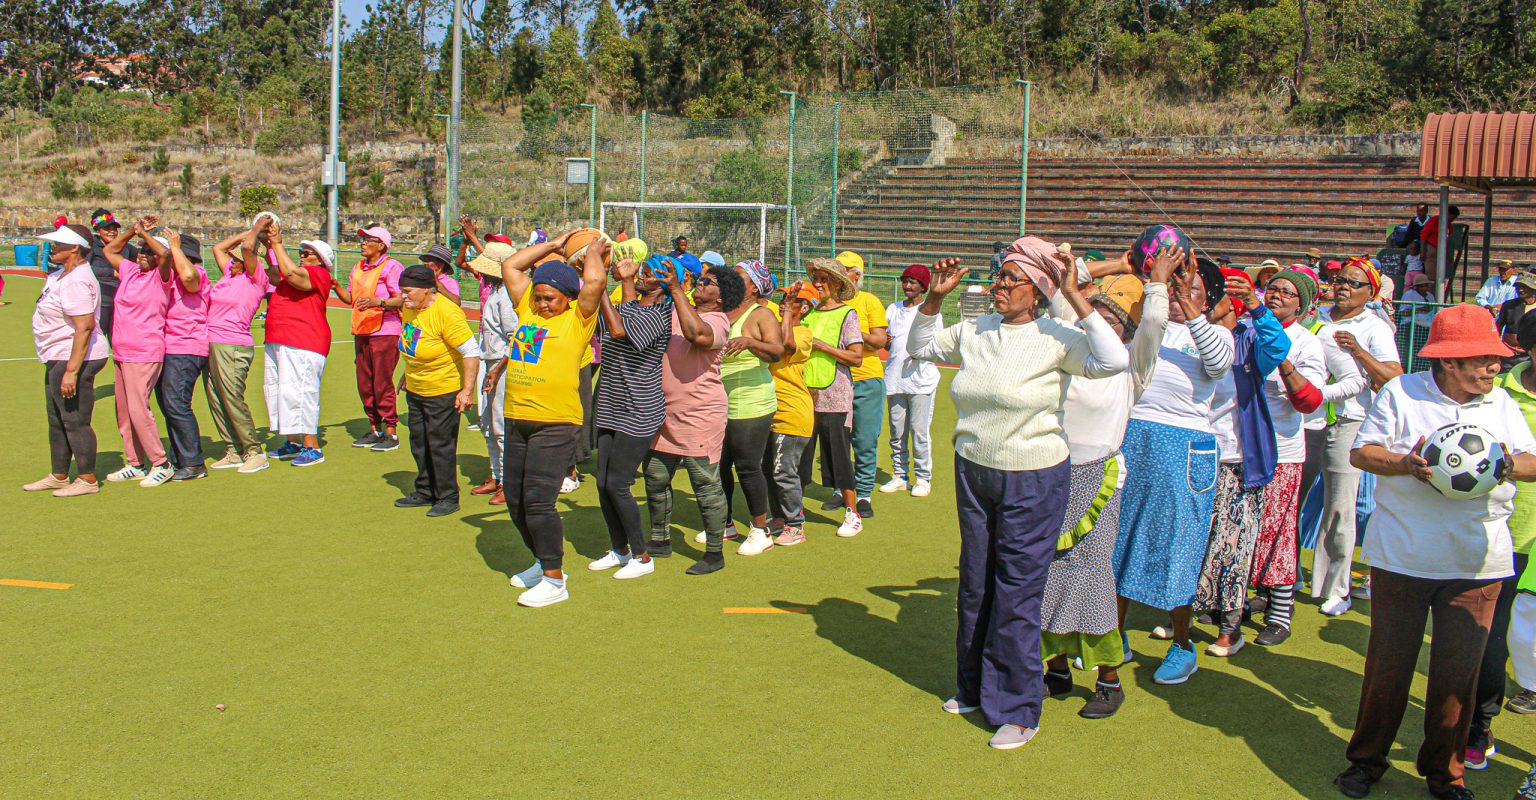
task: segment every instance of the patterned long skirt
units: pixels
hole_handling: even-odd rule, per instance
[[[1042,630],[1059,634],[1077,633],[1101,635],[1114,632],[1118,627],[1116,585],[1112,562],[1115,541],[1118,536],[1121,490],[1116,488],[1103,507],[1092,530],[1071,548],[1057,551],[1049,567],[1042,608]],[[1115,455],[1098,461],[1072,466],[1068,504],[1061,533],[1067,534],[1083,519],[1100,493],[1107,464]]]
[[[1251,571],[1251,585],[1257,587],[1289,586],[1297,581],[1297,506],[1303,464],[1278,464],[1273,481],[1265,488],[1261,526],[1253,557]]]
[[[1221,464],[1214,502],[1214,517],[1210,541],[1205,557],[1194,603],[1196,613],[1214,612],[1222,615],[1241,610],[1245,602],[1254,550],[1259,535],[1261,515],[1266,491],[1265,487],[1244,488],[1243,464]]]

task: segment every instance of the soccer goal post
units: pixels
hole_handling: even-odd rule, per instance
[[[730,264],[754,256],[771,269],[787,272],[800,268],[794,210],[786,205],[765,203],[642,202],[604,201],[599,205],[599,228],[613,236],[621,227],[628,235],[644,239],[655,253],[670,252],[672,240],[680,236],[689,238],[689,252],[696,254],[709,250],[719,251]]]

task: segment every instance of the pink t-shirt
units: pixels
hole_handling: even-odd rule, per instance
[[[115,361],[130,363],[158,363],[163,361],[166,350],[166,317],[171,297],[169,286],[161,281],[158,269],[144,271],[136,262],[125,259],[120,262],[117,272],[120,283],[113,305],[113,348]]]
[[[727,316],[720,312],[705,312],[699,316],[714,332],[715,347],[710,349],[697,348],[683,334],[675,309],[672,314],[672,332],[662,361],[662,387],[667,413],[652,449],[663,453],[706,458],[711,462],[719,461],[727,416],[727,397],[720,375],[720,365],[730,326]]]
[[[66,273],[62,271],[55,272],[47,277],[32,318],[33,333],[39,360],[43,362],[68,360],[72,353],[75,329],[69,317],[91,315],[99,321],[100,287],[88,264],[83,264]],[[88,349],[85,357],[87,361],[107,358],[110,354],[109,346],[97,326],[90,333]]]
[[[399,262],[386,256],[380,264],[370,268],[383,270],[373,294],[376,299],[385,300],[402,294],[399,284],[400,275],[404,268]],[[403,330],[399,309],[384,308],[380,329],[370,335],[385,336],[399,336]],[[354,294],[354,303],[358,298]]]
[[[211,285],[205,270],[200,264],[193,264],[198,280],[198,289],[194,292],[188,292],[173,270],[169,284],[171,303],[166,315],[164,333],[166,355],[183,355],[207,357],[209,353],[208,343],[209,305]]]
[[[254,346],[251,322],[263,298],[271,288],[269,279],[264,270],[257,269],[254,274],[232,272],[226,267],[224,274],[210,289],[207,334],[210,343],[244,346]]]
[[[461,288],[456,278],[452,275],[445,273],[438,276],[438,283],[440,291],[452,296],[456,301],[461,299]]]

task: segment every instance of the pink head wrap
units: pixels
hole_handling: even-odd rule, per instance
[[[1065,275],[1065,265],[1057,258],[1058,246],[1033,236],[1026,236],[1015,241],[1004,250],[1002,264],[1017,263],[1040,293],[1049,299],[1054,297]]]

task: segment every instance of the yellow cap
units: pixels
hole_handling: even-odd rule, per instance
[[[860,255],[852,251],[844,251],[839,253],[835,256],[835,260],[842,264],[847,270],[857,271],[862,274],[865,269],[865,261]]]

